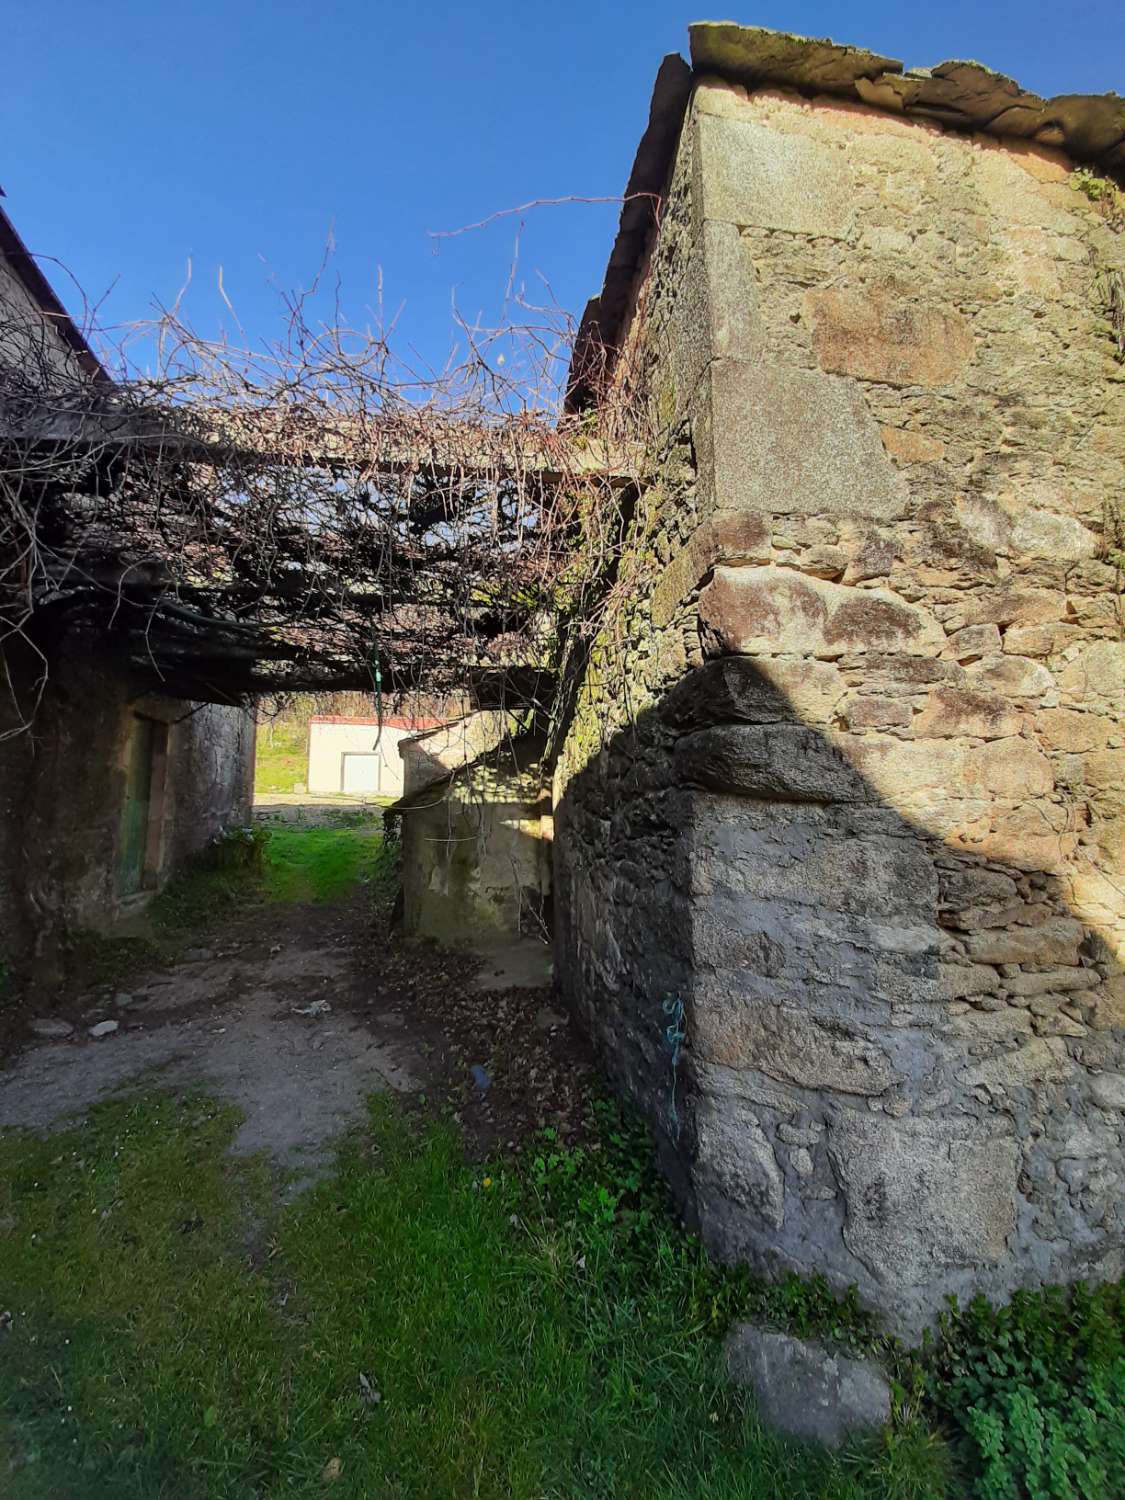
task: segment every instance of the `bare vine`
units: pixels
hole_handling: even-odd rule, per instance
[[[311,323],[303,294],[288,300],[283,335],[268,347],[242,348],[197,337],[176,309],[111,344],[102,361],[124,372],[114,381],[67,352],[41,317],[0,296],[0,644],[10,682],[12,660],[30,663],[38,694],[58,653],[85,639],[111,644],[154,689],[198,701],[242,702],[264,693],[337,690],[460,693],[481,704],[537,703],[576,633],[596,633],[639,474],[633,455],[643,450],[638,409],[612,390],[583,415],[559,416],[573,328],[555,308],[522,308],[525,321],[487,330],[461,323],[462,359],[435,373],[395,354],[389,333]],[[34,704],[24,699],[7,733],[25,728]],[[143,344],[154,365],[148,374],[136,370],[132,352]]]

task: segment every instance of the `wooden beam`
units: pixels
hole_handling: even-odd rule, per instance
[[[307,434],[293,424],[271,436],[267,428],[240,434],[229,413],[216,412],[213,430],[207,431],[207,411],[192,413],[200,429],[193,431],[160,414],[94,408],[44,411],[39,418],[0,423],[0,466],[4,447],[36,451],[69,450],[75,454],[99,454],[217,465],[230,462],[326,469],[374,477],[413,475],[444,485],[468,485],[530,479],[548,488],[588,478],[618,489],[642,483],[652,470],[640,445],[616,444],[585,436],[487,427],[479,424],[449,423],[424,442],[398,436],[404,424],[394,419],[309,421]]]

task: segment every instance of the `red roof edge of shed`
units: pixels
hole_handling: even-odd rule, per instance
[[[384,728],[418,731],[442,727],[447,721],[437,718],[384,717],[381,721],[375,717],[358,717],[342,715],[312,715],[309,724],[348,725],[378,727],[381,723]]]

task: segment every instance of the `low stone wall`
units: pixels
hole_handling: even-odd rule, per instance
[[[402,762],[403,795],[408,798],[428,786],[443,783],[454,772],[519,737],[522,730],[514,714],[496,710],[478,710],[463,715],[437,727],[405,737],[399,742],[398,753]]]
[[[855,105],[715,83],[696,86],[626,348],[641,367],[655,420],[659,481],[643,502],[634,541],[645,585],[591,653],[556,773],[557,972],[616,1076],[654,1120],[668,1173],[715,1251],[759,1266],[821,1271],[840,1287],[852,1283],[903,1332],[917,1332],[949,1293],[1003,1296],[1025,1283],[1122,1275],[1125,1096],[1125,647],[1118,573],[1106,556],[1125,483],[1125,375],[1106,313],[1105,278],[1125,264],[1121,238],[1058,152],[957,134]]]
[[[390,809],[391,816],[401,818],[403,909],[403,928],[407,935],[478,948],[524,933],[543,937],[548,929],[551,882],[551,835],[550,794],[542,779],[540,742],[519,742],[489,754],[438,782],[425,785]]]

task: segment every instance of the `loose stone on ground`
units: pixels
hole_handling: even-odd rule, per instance
[[[791,1436],[836,1447],[855,1434],[880,1427],[891,1419],[890,1388],[885,1376],[875,1361],[845,1357],[820,1343],[769,1332],[745,1323],[735,1325],[725,1343],[726,1367],[732,1379],[753,1389],[762,1422]]]

